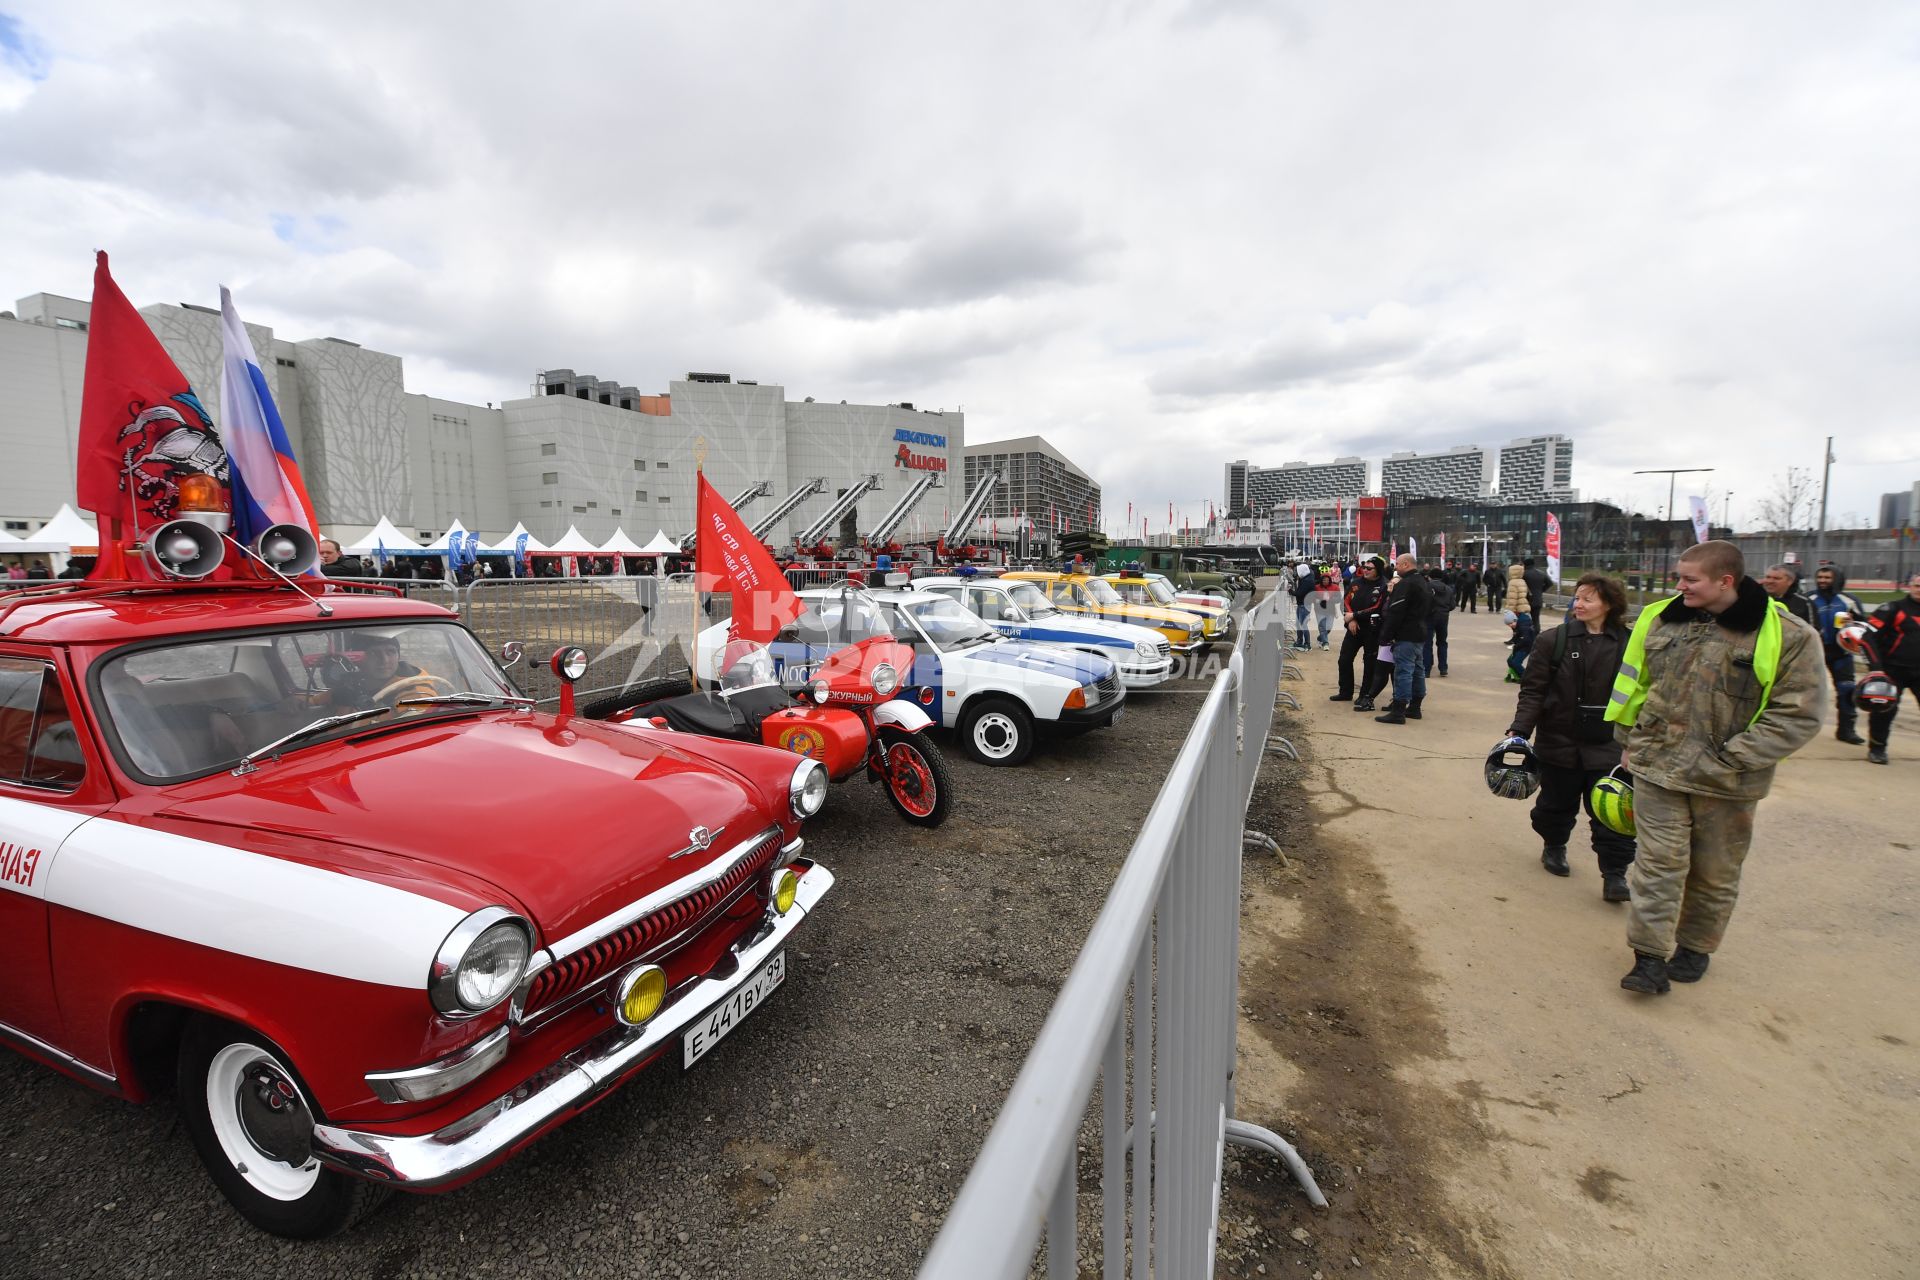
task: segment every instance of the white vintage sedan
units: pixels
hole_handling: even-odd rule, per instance
[[[952,598],[1003,636],[1100,654],[1114,661],[1123,684],[1130,689],[1150,688],[1165,682],[1174,671],[1170,644],[1160,632],[1149,627],[1058,610],[1037,586],[1025,580],[987,577],[934,576],[914,580],[912,588]]]
[[[1027,759],[1041,732],[1075,733],[1116,724],[1123,716],[1126,692],[1114,663],[1100,654],[1005,638],[954,600],[934,592],[893,590],[871,591],[846,586],[800,592],[808,608],[761,653],[745,655],[723,621],[700,633],[695,667],[703,684],[719,684],[729,663],[771,661],[779,680],[792,686],[805,685],[817,664],[837,649],[875,635],[889,636],[914,648],[915,666],[895,697],[913,700],[945,727],[954,730],[968,756],[988,765],[1016,765]]]

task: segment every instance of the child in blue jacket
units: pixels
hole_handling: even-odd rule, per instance
[[[1531,613],[1506,610],[1503,614],[1503,619],[1512,633],[1508,643],[1512,650],[1507,661],[1508,671],[1505,680],[1509,683],[1516,683],[1520,681],[1537,633],[1537,628]]]

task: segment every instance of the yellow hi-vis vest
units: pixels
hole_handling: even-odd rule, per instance
[[[1644,607],[1633,628],[1610,697],[1604,720],[1632,727],[1636,723],[1645,700],[1651,677],[1645,673],[1645,639],[1661,612],[1682,598],[1677,595]],[[1781,619],[1788,614],[1782,602],[1769,599],[1770,607],[1763,617],[1754,653],[1754,672],[1761,685],[1761,698],[1749,726],[1765,711],[1777,676],[1782,646],[1783,627]]]

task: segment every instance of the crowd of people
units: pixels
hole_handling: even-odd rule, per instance
[[[463,564],[455,571],[455,581],[463,586],[478,578],[560,578],[570,575],[566,560],[575,560],[578,576],[653,575],[656,561],[650,557],[532,555],[521,564],[508,554],[488,554]],[[447,576],[444,559],[439,555],[410,553],[389,555],[383,567],[370,558],[345,555],[338,542],[330,538],[319,539],[320,572],[330,578],[379,578],[383,580],[408,580],[444,581]]]
[[[1822,564],[1804,593],[1794,565],[1774,565],[1756,582],[1733,544],[1710,540],[1680,556],[1677,594],[1646,604],[1632,622],[1621,580],[1598,571],[1581,576],[1557,626],[1542,621],[1550,581],[1531,558],[1506,566],[1420,565],[1413,555],[1367,557],[1346,565],[1300,561],[1289,588],[1296,603],[1296,647],[1329,649],[1329,634],[1342,630],[1330,700],[1372,712],[1381,693],[1391,697],[1375,721],[1395,726],[1424,718],[1428,679],[1449,676],[1448,622],[1454,612],[1498,611],[1508,634],[1507,680],[1519,686],[1504,748],[1514,748],[1529,781],[1514,795],[1529,795],[1540,864],[1552,876],[1570,877],[1569,847],[1584,815],[1605,901],[1625,906],[1633,966],[1620,983],[1625,990],[1656,995],[1703,977],[1732,916],[1757,804],[1769,792],[1776,764],[1817,735],[1830,688],[1839,742],[1866,746],[1870,763],[1888,764],[1889,734],[1903,696],[1920,701],[1920,572],[1871,614],[1849,593],[1843,569]],[[1625,795],[1625,808],[1610,803],[1600,812],[1595,796]],[[1867,710],[1867,736],[1857,732],[1861,707]]]

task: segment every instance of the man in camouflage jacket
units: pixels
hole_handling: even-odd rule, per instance
[[[1770,789],[1776,764],[1818,734],[1826,687],[1819,636],[1811,628],[1776,605],[1759,584],[1747,578],[1739,550],[1719,540],[1690,548],[1679,561],[1680,596],[1650,606],[1636,625],[1608,713],[1627,749],[1623,762],[1632,770],[1638,853],[1630,873],[1628,939],[1636,955],[1635,968],[1621,981],[1624,988],[1649,994],[1666,993],[1669,981],[1697,982],[1722,938],[1737,899],[1741,867],[1750,845],[1755,807]]]

